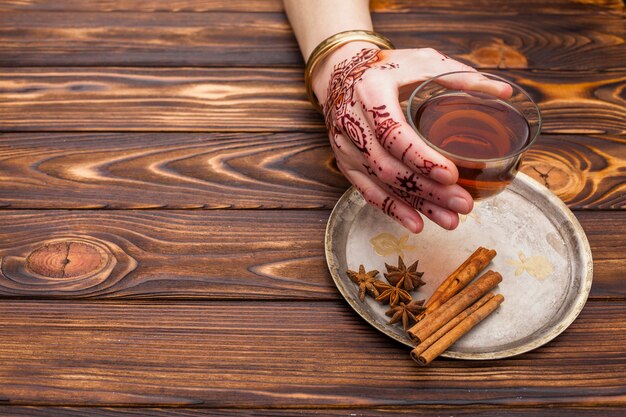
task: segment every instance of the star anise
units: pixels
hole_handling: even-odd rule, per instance
[[[396,266],[385,264],[388,272],[384,274],[385,278],[393,285],[402,288],[406,291],[412,291],[420,287],[425,284],[422,280],[423,272],[417,272],[417,266],[419,261],[416,261],[407,268],[404,263],[403,259],[399,255],[398,260],[398,266]]]
[[[383,304],[388,304],[391,306],[395,306],[400,302],[409,303],[412,299],[411,295],[406,291],[400,288],[381,282],[381,284],[377,284],[376,287],[381,294],[375,299]]]
[[[416,316],[417,316],[426,309],[423,305],[425,300],[417,300],[406,304],[402,302],[386,311],[386,315],[392,317],[387,324],[393,324],[399,322],[401,319],[404,330],[407,330],[411,324],[417,321]]]
[[[364,266],[360,264],[358,273],[351,270],[347,270],[348,277],[359,286],[359,300],[364,301],[366,292],[370,293],[374,297],[379,297],[379,291],[374,284],[378,282],[383,282],[375,278],[379,272],[378,270],[373,270],[366,273]]]

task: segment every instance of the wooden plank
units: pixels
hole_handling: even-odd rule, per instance
[[[521,171],[529,175],[547,187],[556,194],[572,208],[583,209],[626,209],[626,139],[613,137],[580,136],[566,135],[545,135],[540,137],[523,158]]]
[[[265,299],[336,299],[340,297],[328,272],[324,252],[324,230],[329,214],[326,210],[269,210],[254,211],[234,210],[192,211],[188,210],[98,211],[24,211],[3,210],[1,214],[0,255],[0,297],[72,298],[112,298],[231,299],[242,300]],[[624,298],[623,272],[626,268],[626,211],[577,211],[577,215],[589,239],[594,259],[594,281],[591,294],[593,298]]]
[[[332,161],[333,156],[325,133],[219,133],[199,134],[177,133],[94,133],[83,134],[47,133],[0,134],[0,153],[4,156],[0,168],[0,206],[15,208],[221,208],[249,209],[254,208],[331,208],[349,185]]]
[[[0,152],[4,156],[0,168],[0,207],[20,209],[125,208],[234,208],[238,209],[261,208],[320,208],[331,209],[349,184],[335,167],[326,135],[322,133],[230,134],[226,133],[193,134],[183,133],[17,133],[0,135]],[[524,160],[522,170],[547,186],[573,208],[610,209],[626,208],[626,138],[564,135],[546,135],[539,138]]]
[[[485,13],[500,14],[539,13],[572,14],[578,13],[585,14],[596,12],[613,12],[620,13],[624,11],[624,5],[623,0],[473,0],[441,0],[423,3],[412,0],[371,0],[370,4],[372,9],[378,12],[411,12],[422,13],[426,11],[430,13]]]
[[[326,267],[323,249],[324,225],[329,213],[325,211],[192,211],[186,210],[164,211],[76,211],[2,212],[0,294],[7,296],[62,297],[107,297],[242,299],[336,298],[337,294]],[[32,252],[46,255],[37,249],[59,242],[63,245],[62,259],[51,255],[48,259],[48,269],[58,265],[61,273],[50,273],[31,257]],[[68,279],[59,281],[68,272],[62,270],[71,248],[83,249],[85,269],[69,275]]]
[[[572,72],[546,71],[529,73],[525,71],[513,71],[499,73],[523,86],[539,104],[543,119],[542,133],[557,134],[611,134],[622,135],[626,134],[625,126],[621,126],[621,121],[626,120],[626,99],[621,92],[626,82],[626,72],[617,72],[601,73],[576,71]],[[594,115],[588,119],[588,115]]]
[[[216,11],[281,12],[283,8],[281,0],[150,0],[99,0],[87,2],[80,0],[59,0],[52,2],[45,0],[1,0],[0,11],[26,10],[31,11],[70,11],[93,12],[97,11],[108,12],[114,11],[133,12],[212,12]],[[511,14],[524,12],[567,14],[597,12],[623,11],[624,7],[622,0],[461,0],[440,0],[430,4],[417,2],[413,0],[374,0],[370,2],[370,9],[379,13],[393,12],[442,13],[484,13]]]
[[[0,66],[153,66],[168,67],[191,66],[302,66],[302,59],[285,14],[279,13],[82,13],[78,17],[60,12],[4,12],[0,16]],[[389,36],[399,48],[430,46],[456,58],[463,59],[480,68],[519,68],[572,70],[623,68],[626,61],[626,29],[621,15],[523,15],[509,16],[448,14],[432,15],[402,13],[374,15],[374,22],[377,30]]]
[[[290,27],[284,14],[230,13],[80,13],[80,20],[61,12],[7,12],[0,16],[0,66],[108,65],[177,67],[182,66],[236,66],[302,65],[302,59]]]
[[[626,29],[622,15],[585,15],[573,16],[520,14],[512,17],[496,17],[489,15],[468,16],[443,14],[440,20],[428,15],[387,14],[378,16],[374,21],[375,28],[391,37],[398,48],[417,48],[426,46],[434,48],[478,68],[562,69],[566,71],[622,68],[626,58]]]
[[[342,301],[297,303],[288,302],[152,303],[34,302],[18,300],[0,303],[0,324],[4,340],[0,347],[0,377],[3,399],[13,405],[122,406],[170,406],[215,408],[345,406],[464,405],[519,406],[562,405],[624,406],[626,402],[626,302],[590,302],[570,328],[548,345],[516,358],[481,362],[440,359],[428,368],[420,368],[409,358],[409,349],[392,341],[369,326]]]
[[[622,280],[621,287],[623,287],[624,273],[626,269],[626,221],[617,217],[612,218],[586,211],[576,211],[575,213],[583,228],[590,243],[594,262],[594,270],[593,293],[599,293],[607,297],[621,297],[622,292],[616,284],[616,279]],[[614,275],[614,270],[621,271]]]
[[[294,69],[216,69],[190,68],[166,69],[129,68],[5,68],[0,71],[0,131],[269,131],[325,131],[323,121],[305,98],[301,71]],[[494,71],[499,74],[511,78],[529,90],[541,107],[544,120],[542,132],[553,134],[593,134],[624,135],[626,131],[626,102],[621,94],[626,84],[626,71],[603,72],[531,71]]]
[[[55,68],[5,69],[0,73],[0,113],[4,115],[0,121],[0,130],[122,131],[145,130],[168,131],[247,131],[324,130],[322,118],[305,99],[302,71],[290,69],[199,69],[195,68],[167,69],[86,68],[82,69]]]
[[[496,407],[490,409],[483,406],[474,406],[450,407],[429,405],[425,407],[416,407],[408,404],[397,407],[376,407],[372,409],[357,407],[348,407],[336,409],[323,408],[319,409],[302,409],[298,408],[280,409],[212,409],[190,408],[131,408],[121,407],[111,408],[89,407],[50,407],[0,406],[0,414],[5,417],[83,417],[87,415],[91,417],[132,416],[169,417],[272,417],[315,416],[337,417],[356,416],[362,417],[388,415],[408,415],[420,417],[440,417],[444,416],[465,417],[536,417],[539,411],[542,417],[563,417],[567,416],[586,417],[623,417],[625,411],[623,407],[609,407],[588,405],[581,407],[564,407],[551,405],[547,408],[524,408],[516,407],[512,408]]]

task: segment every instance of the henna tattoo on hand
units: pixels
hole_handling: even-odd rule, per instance
[[[387,196],[383,202],[382,209],[385,214],[393,216],[394,215],[394,211],[393,210],[395,206],[395,204],[392,198],[388,197]]]
[[[423,213],[423,206],[426,200],[423,198],[415,196],[412,196],[411,198],[407,200],[408,203],[418,210],[418,211]]]
[[[418,186],[415,172],[410,174],[403,177],[398,176],[396,178],[399,182],[398,186],[402,189],[410,193],[416,193],[422,191],[421,187]]]
[[[393,119],[388,111],[386,111],[387,105],[382,105],[368,109],[363,108],[371,115],[374,122],[376,137],[385,149],[390,150],[394,142],[398,138],[394,135],[390,135],[392,131],[402,125]],[[411,162],[411,166],[424,175],[428,175],[434,167],[439,165],[428,160],[424,159],[420,153],[416,151],[414,155],[419,159],[423,160],[422,166]],[[404,163],[407,154],[413,146],[413,143],[409,143],[402,153],[400,160]],[[399,130],[396,134],[402,134]]]
[[[355,88],[369,69],[379,69],[383,70],[399,68],[396,63],[383,63],[383,52],[376,49],[363,49],[354,56],[335,65],[329,82],[326,102],[322,106],[327,128],[336,148],[342,148],[337,139],[343,133],[360,152],[366,155],[368,163],[361,164],[369,176],[377,177],[377,171],[383,172],[383,167],[371,159],[373,141],[377,140],[383,149],[390,150],[402,133],[398,128],[402,124],[393,118],[384,104],[368,109],[360,102],[361,109],[355,109],[360,97],[355,97]],[[421,175],[428,175],[437,164],[423,158],[410,142],[402,152],[401,161],[405,163],[405,158],[410,152],[421,162],[415,163],[413,158],[409,158],[410,169],[415,171],[398,172],[393,184],[385,184],[398,199],[388,196],[382,201],[367,201],[391,217],[400,220],[395,212],[401,200],[421,212],[425,201],[422,195],[422,185],[419,181]],[[362,117],[370,114],[373,125]],[[357,187],[363,196],[363,190]]]
[[[346,136],[351,139],[352,142],[358,150],[367,155],[371,154],[368,148],[367,135],[361,120],[356,118],[356,116],[350,113],[346,113],[339,122],[341,129]]]
[[[354,92],[355,85],[362,80],[364,73],[371,68],[388,69],[398,68],[397,64],[392,63],[382,64],[382,51],[377,49],[363,49],[351,58],[341,62],[334,67],[329,83],[326,103],[322,106],[327,127],[332,137],[341,132],[345,133],[359,150],[367,155],[371,152],[368,146],[368,136],[369,127],[357,115],[352,109],[356,103]],[[336,146],[341,146],[334,141]]]
[[[402,154],[401,161],[404,162],[404,161],[406,154],[410,149],[413,145],[413,143],[410,143],[407,147],[403,152]]]
[[[391,186],[387,187],[397,196],[402,200],[422,213],[423,206],[426,200],[424,198],[411,194],[404,190]]]
[[[363,164],[363,166],[366,170],[368,174],[368,175],[376,177],[376,174],[372,168],[367,164]]]
[[[396,127],[400,126],[400,123],[394,120],[386,110],[387,105],[380,105],[382,106],[374,107],[371,109],[367,109],[367,112],[371,114],[374,122],[375,129],[375,133],[376,137],[383,147],[385,147],[386,142],[391,133]]]
[[[427,175],[430,173],[435,166],[439,166],[439,164],[436,164],[431,161],[423,159],[423,165],[421,166],[414,164],[415,168],[419,170],[422,174]]]

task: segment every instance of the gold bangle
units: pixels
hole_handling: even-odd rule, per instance
[[[350,30],[335,34],[324,40],[313,50],[307,61],[304,77],[307,95],[308,99],[318,111],[322,111],[321,107],[313,91],[312,82],[312,75],[317,66],[331,53],[340,47],[350,42],[361,41],[372,43],[384,49],[394,49],[393,45],[389,39],[373,31],[357,30]]]

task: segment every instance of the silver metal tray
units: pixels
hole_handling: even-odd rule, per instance
[[[358,299],[358,288],[347,276],[346,269],[358,270],[360,263],[368,270],[378,269],[384,281],[385,263],[396,264],[398,255],[402,255],[407,265],[419,259],[418,271],[423,271],[426,285],[411,293],[414,299],[427,299],[439,284],[479,246],[495,249],[498,254],[487,268],[500,272],[504,280],[494,291],[504,295],[505,300],[499,309],[448,349],[442,356],[464,359],[497,359],[524,353],[547,343],[566,329],[582,310],[590,291],[592,280],[592,257],[584,231],[572,213],[558,197],[526,175],[520,173],[505,191],[490,199],[476,204],[471,215],[461,217],[461,222],[455,231],[447,231],[428,221],[421,234],[411,234],[375,208],[368,205],[354,188],[349,189],[338,201],[328,221],[325,243],[327,263],[337,288],[355,311],[374,327],[392,338],[409,346],[413,345],[401,326],[387,324],[389,318],[384,314],[387,309],[368,295],[363,303]]]

